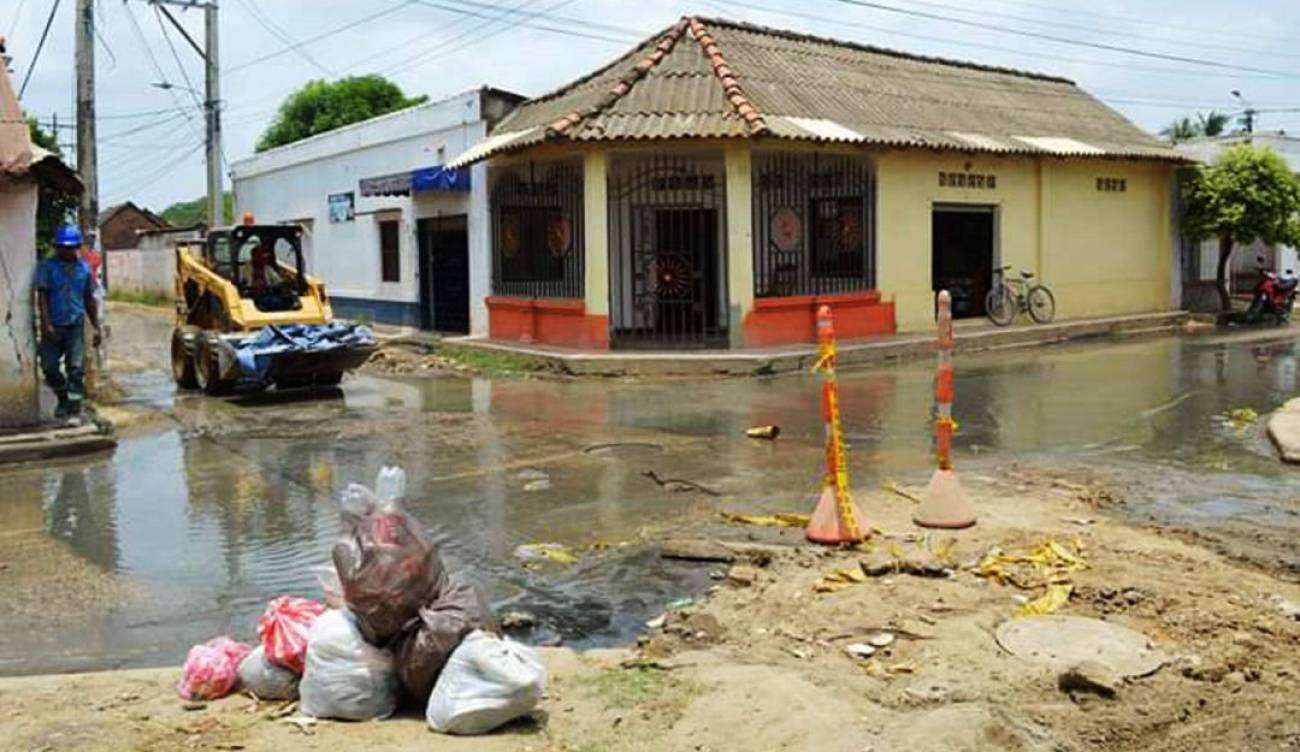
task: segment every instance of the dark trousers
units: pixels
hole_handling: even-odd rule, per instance
[[[53,327],[53,334],[42,338],[39,350],[41,366],[47,384],[55,391],[61,403],[67,400],[78,402],[84,398],[84,375],[85,341],[84,322],[73,325]]]

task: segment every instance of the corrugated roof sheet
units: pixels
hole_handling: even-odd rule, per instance
[[[544,140],[658,139],[696,137],[771,137],[800,140],[1060,156],[1141,158],[1184,161],[1182,156],[1064,78],[927,57],[718,19],[689,17],[651,38],[611,64],[555,92],[524,103],[502,121],[495,133],[529,133],[489,146],[485,141],[453,162],[463,164]]]

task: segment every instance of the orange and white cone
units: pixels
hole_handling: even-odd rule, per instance
[[[921,503],[915,511],[913,521],[922,527],[957,529],[971,526],[976,523],[975,508],[952,469],[951,452],[952,438],[955,424],[952,418],[952,404],[955,393],[952,362],[953,336],[950,294],[944,289],[938,293],[938,363],[936,377],[936,397],[938,412],[935,424],[936,449],[938,466],[927,487]]]
[[[858,524],[861,514],[851,497],[840,418],[838,390],[835,374],[836,347],[831,312],[829,306],[821,306],[818,311],[817,326],[819,345],[819,358],[814,370],[823,374],[822,393],[822,413],[826,437],[826,470],[822,490],[805,532],[807,539],[813,542],[832,545],[860,542],[865,537]]]

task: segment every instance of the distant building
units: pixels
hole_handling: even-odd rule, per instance
[[[142,232],[166,229],[172,226],[165,219],[149,210],[141,207],[130,201],[125,201],[100,212],[97,224],[99,230],[100,248],[105,251],[137,248],[137,235]]]
[[[304,247],[309,273],[325,281],[334,311],[340,315],[451,332],[487,333],[487,318],[483,300],[489,288],[487,193],[484,167],[455,171],[445,168],[446,159],[476,144],[523,97],[496,89],[482,88],[367,120],[251,156],[231,165],[237,217],[250,210],[258,223],[296,223],[304,228]]]
[[[8,71],[9,58],[4,54],[4,39],[0,37],[0,270],[0,340],[5,343],[0,349],[0,429],[28,426],[40,422],[40,389],[37,372],[33,283],[36,263],[36,218],[39,188],[43,186],[79,196],[82,187],[76,175],[54,155],[34,145],[13,90]]]
[[[206,225],[200,223],[187,227],[171,227],[139,231],[136,237],[136,245],[131,248],[120,248],[106,254],[107,274],[115,293],[151,297],[173,297],[175,289],[176,261],[175,251],[177,243],[185,243],[202,240],[206,232]]]
[[[588,349],[655,347],[751,347],[815,341],[815,309],[831,304],[842,338],[931,329],[935,290],[951,290],[956,316],[980,317],[997,268],[1030,269],[1054,288],[1060,319],[1166,311],[1177,305],[1172,209],[1174,170],[1185,158],[1064,78],[933,58],[719,19],[687,17],[597,71],[517,107],[484,141],[453,160],[452,167],[487,164],[491,212],[490,260],[490,336]]]
[[[1227,148],[1242,143],[1249,143],[1275,151],[1287,162],[1292,172],[1300,176],[1300,138],[1281,131],[1266,131],[1250,134],[1238,133],[1192,139],[1178,143],[1175,147],[1179,152],[1199,162],[1212,163]],[[1217,239],[1198,244],[1182,242],[1182,271],[1185,308],[1196,310],[1218,311],[1220,305],[1216,288],[1217,268],[1219,252]],[[1295,248],[1283,245],[1271,246],[1258,241],[1247,246],[1236,246],[1229,267],[1229,286],[1235,292],[1249,292],[1258,280],[1262,257],[1264,268],[1277,271],[1293,270],[1300,275],[1300,255]]]

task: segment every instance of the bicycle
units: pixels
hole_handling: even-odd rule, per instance
[[[1020,312],[1027,312],[1035,322],[1042,324],[1051,322],[1055,314],[1055,303],[1053,293],[1041,283],[1033,283],[1034,274],[1027,270],[1021,270],[1019,279],[1007,279],[1006,272],[1013,267],[1008,265],[995,270],[994,285],[985,298],[986,314],[995,325],[1002,326],[1009,325]]]

